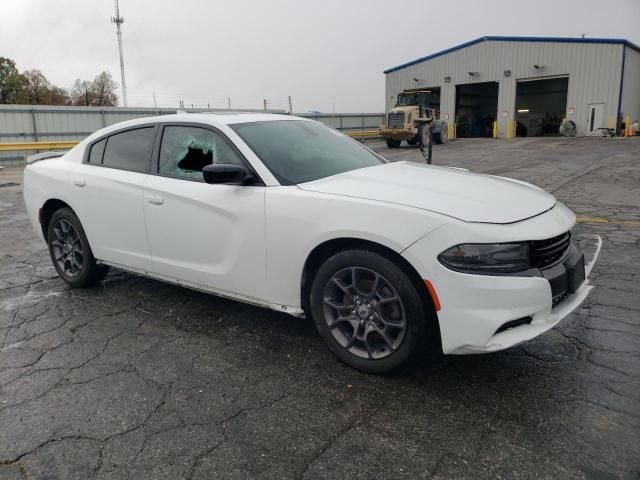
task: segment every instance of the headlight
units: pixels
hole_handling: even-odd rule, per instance
[[[438,258],[442,264],[453,270],[467,273],[488,274],[498,274],[520,272],[531,268],[530,243],[505,243],[503,244],[463,244],[455,246],[441,253]]]

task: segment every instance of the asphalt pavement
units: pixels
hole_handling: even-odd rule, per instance
[[[566,139],[464,140],[434,148],[434,163],[516,178],[536,184],[552,192],[579,215],[576,235],[589,254],[592,234],[601,234],[605,244],[592,278],[596,288],[582,307],[555,328],[532,341],[503,352],[474,356],[444,356],[425,352],[417,362],[384,377],[359,373],[338,362],[323,345],[310,321],[112,270],[102,286],[73,290],[56,276],[42,239],[28,224],[22,198],[22,168],[10,167],[0,170],[0,479],[483,479],[640,479],[640,138],[636,139]],[[387,149],[381,142],[368,144],[392,160],[422,161],[416,148]]]

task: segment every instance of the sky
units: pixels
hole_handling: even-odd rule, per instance
[[[288,109],[288,96],[292,98],[294,111],[378,112],[384,110],[384,69],[487,35],[595,37],[625,38],[640,46],[640,0],[498,0],[456,0],[452,2],[415,0],[120,0],[120,14],[124,17],[123,32],[125,70],[129,106],[154,106],[154,95],[159,106],[177,106],[181,98],[186,105],[226,107],[229,97],[233,108],[262,108],[265,98],[270,108]],[[38,68],[56,85],[69,88],[76,78],[93,79],[101,70],[108,70],[121,83],[115,26],[109,20],[114,14],[114,0],[0,0],[0,56],[12,58],[20,70]]]

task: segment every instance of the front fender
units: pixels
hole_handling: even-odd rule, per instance
[[[270,299],[276,304],[300,307],[300,281],[307,258],[316,247],[330,240],[346,238],[364,240],[376,243],[400,253],[418,239],[449,221],[447,217],[411,207],[364,199],[306,191],[294,186],[267,188],[266,199],[267,289]]]

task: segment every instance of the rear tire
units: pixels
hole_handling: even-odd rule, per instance
[[[396,140],[389,138],[387,140],[386,138],[386,143],[389,148],[397,148],[400,146],[401,142],[401,140]]]
[[[371,373],[382,373],[398,367],[407,361],[414,353],[418,345],[425,345],[424,340],[429,317],[417,288],[403,269],[390,259],[376,252],[368,250],[347,250],[331,256],[320,266],[312,282],[309,303],[313,320],[319,333],[331,351],[339,360],[356,369]]]
[[[109,271],[109,266],[97,264],[80,221],[72,210],[68,208],[62,208],[53,213],[47,228],[47,241],[52,262],[58,274],[66,283],[75,288],[83,287],[96,284],[105,278]]]

